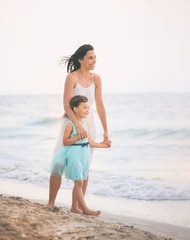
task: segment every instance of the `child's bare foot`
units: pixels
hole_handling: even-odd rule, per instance
[[[89,209],[85,209],[84,211],[83,209],[83,213],[88,215],[99,216],[101,212],[99,211],[94,211]]]
[[[77,207],[72,207],[70,210],[71,212],[76,213],[83,214],[83,211],[81,210]]]
[[[46,206],[52,208],[54,207],[54,204],[49,202],[48,202]]]
[[[78,208],[82,211],[83,211],[82,206],[81,208],[80,204],[78,204]]]

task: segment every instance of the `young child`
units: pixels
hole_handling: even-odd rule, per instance
[[[91,157],[90,147],[99,148],[106,148],[111,147],[103,143],[98,143],[91,141],[90,136],[84,139],[80,139],[75,126],[72,121],[68,121],[68,122],[65,128],[63,139],[63,143],[64,147],[55,155],[51,164],[50,170],[52,174],[61,176],[65,171],[65,177],[74,181],[74,185],[72,197],[72,204],[71,211],[78,213],[84,213],[89,215],[93,215],[97,216],[100,215],[100,211],[94,211],[89,209],[86,204],[84,199],[83,188],[83,180],[87,180],[90,165]],[[88,133],[88,127],[86,123],[83,119],[87,117],[89,113],[89,106],[87,97],[78,95],[71,98],[70,102],[70,106],[76,115],[78,119],[82,124]]]

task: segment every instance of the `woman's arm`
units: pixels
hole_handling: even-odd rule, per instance
[[[95,95],[96,108],[101,122],[101,123],[104,130],[104,141],[108,144],[109,141],[107,124],[106,115],[105,107],[104,107],[102,95],[102,86],[101,79],[97,74],[96,77],[95,83],[96,84]]]
[[[64,109],[66,113],[71,120],[75,125],[76,126],[79,137],[79,139],[87,138],[87,133],[86,131],[80,123],[79,123],[77,118],[76,117],[76,116],[70,107],[69,103],[71,98],[73,97],[73,87],[74,89],[76,82],[75,84],[75,79],[73,75],[73,73],[69,73],[67,77],[65,83],[64,92],[63,101],[64,105]]]
[[[78,135],[74,137],[70,138],[70,134],[71,135],[73,131],[73,127],[71,123],[68,123],[66,126],[63,137],[63,145],[66,146],[71,145],[78,141],[79,140],[79,136]]]

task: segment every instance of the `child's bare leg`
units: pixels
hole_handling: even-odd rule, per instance
[[[76,195],[73,187],[72,196],[72,205],[70,211],[73,212],[82,214],[83,212],[81,208],[79,208],[78,199],[77,201]]]
[[[55,201],[57,194],[58,191],[60,187],[61,183],[61,176],[57,175],[56,176],[52,175],[50,176],[49,189],[49,201],[47,205],[47,206],[51,207],[54,206]]]
[[[88,183],[89,178],[89,174],[86,180],[83,180],[83,184],[82,189],[84,197],[85,195]]]
[[[73,189],[74,195],[75,196],[83,211],[83,213],[90,215],[98,216],[100,215],[100,211],[94,211],[89,209],[86,204],[84,199],[83,190],[82,185],[83,187],[83,181],[79,180],[78,181],[74,181],[74,185],[75,184]]]
[[[86,191],[88,183],[89,178],[89,174],[86,180],[83,180],[83,187],[82,185],[83,196],[85,196]],[[82,211],[82,206],[81,208],[80,204],[78,204],[78,208]]]

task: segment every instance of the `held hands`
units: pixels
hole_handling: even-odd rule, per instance
[[[75,128],[77,128],[78,138],[78,140],[86,138],[88,138],[88,134],[87,132],[82,125],[79,125]],[[101,147],[106,148],[110,148],[111,146],[111,140],[109,140],[108,133],[106,132],[104,132],[104,141],[98,144],[101,144]],[[100,148],[100,145],[99,146]]]
[[[110,148],[111,146],[111,140],[109,140],[108,133],[106,132],[105,131],[103,137],[104,135],[104,141],[100,143],[103,144],[105,145],[105,148]]]
[[[109,139],[107,143],[103,141],[104,142],[99,143],[101,144],[103,148],[110,148],[111,146],[111,141]]]

